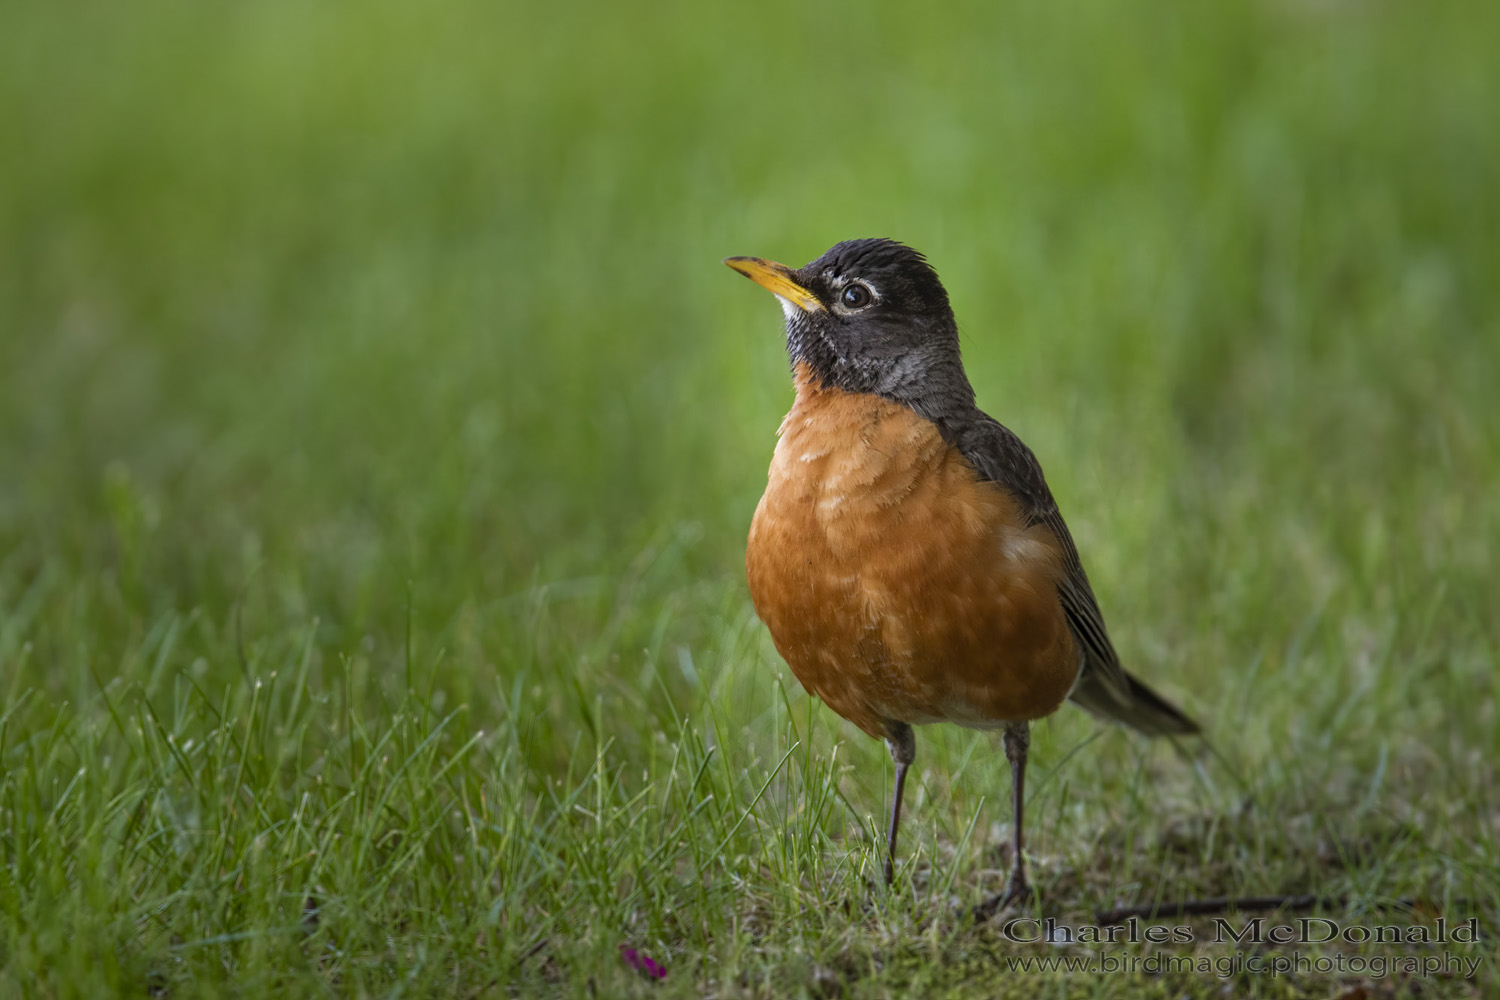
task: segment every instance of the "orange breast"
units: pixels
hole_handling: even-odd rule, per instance
[[[779,651],[804,686],[869,734],[883,738],[889,721],[916,723],[948,721],[982,729],[1048,715],[1065,699],[1076,677],[1079,659],[1056,590],[1062,571],[1058,542],[1043,526],[1027,527],[1016,502],[1003,488],[979,480],[970,465],[941,438],[936,425],[890,400],[817,387],[799,367],[796,402],[782,424],[765,494],[755,512],[746,553],[751,596]]]

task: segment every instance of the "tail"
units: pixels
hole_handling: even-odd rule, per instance
[[[1070,696],[1073,701],[1094,714],[1122,723],[1150,736],[1199,734],[1201,730],[1198,724],[1134,677],[1122,670],[1116,671],[1114,678],[1109,678],[1102,670],[1086,669]],[[1115,679],[1123,680],[1123,685],[1112,683]]]

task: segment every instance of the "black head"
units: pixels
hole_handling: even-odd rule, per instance
[[[891,239],[863,239],[839,243],[799,270],[759,258],[731,257],[724,262],[776,294],[785,312],[788,350],[793,364],[806,363],[813,378],[825,386],[884,396],[909,406],[933,420],[971,408],[974,394],[962,369],[957,328],[945,289],[922,254]]]

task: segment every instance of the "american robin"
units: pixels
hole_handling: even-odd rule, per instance
[[[779,651],[804,687],[869,735],[886,741],[896,767],[884,878],[892,880],[905,777],[916,753],[912,725],[945,721],[976,729],[1000,729],[1013,777],[1013,867],[1006,891],[979,907],[982,916],[1031,896],[1023,850],[1023,796],[1030,721],[1050,715],[1069,697],[1086,709],[1153,735],[1197,733],[1196,723],[1122,669],[1072,538],[1032,452],[1015,434],[979,409],[961,360],[958,332],[946,291],[922,253],[887,238],[842,242],[799,270],[756,257],[728,257],[724,263],[773,292],[782,304],[796,397],[781,425],[766,487],[750,528],[745,565],[754,606]]]

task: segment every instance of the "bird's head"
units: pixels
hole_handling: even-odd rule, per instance
[[[788,351],[793,365],[805,364],[811,377],[823,386],[861,393],[872,393],[897,401],[934,420],[973,405],[973,392],[963,372],[957,328],[945,288],[922,254],[894,240],[878,238],[841,242],[801,269],[754,257],[728,257],[724,263],[775,293],[785,313]]]

